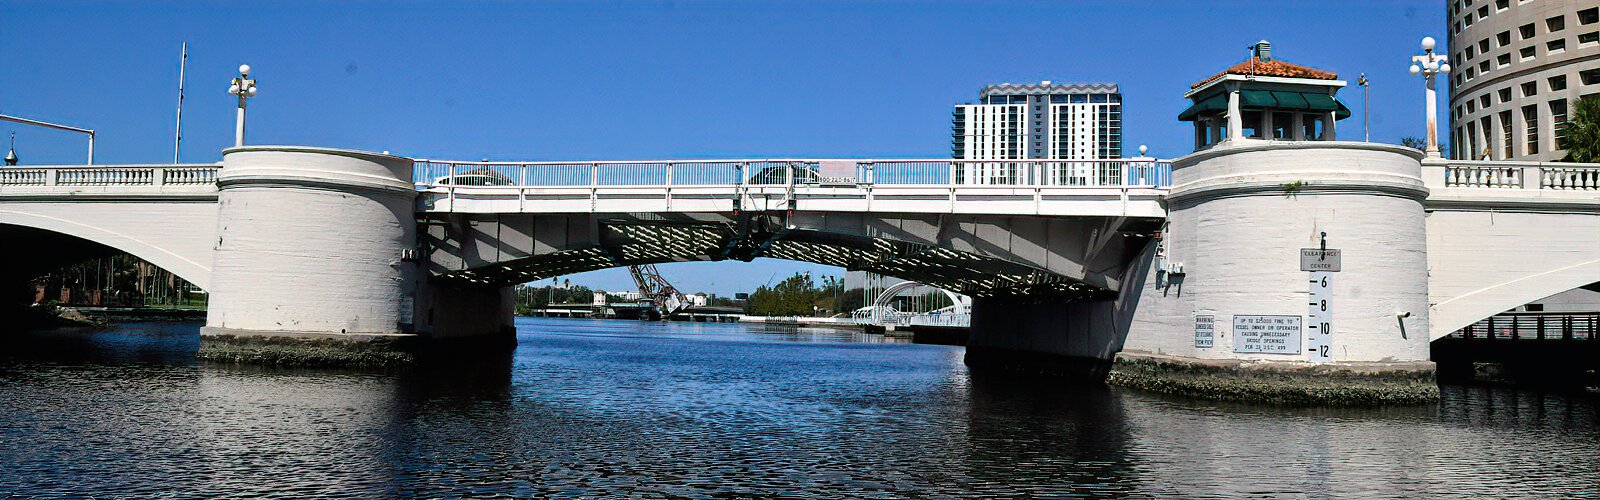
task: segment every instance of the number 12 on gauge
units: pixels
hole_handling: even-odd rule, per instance
[[[1332,310],[1332,282],[1336,273],[1325,271],[1308,272],[1309,278],[1308,324],[1306,329],[1307,343],[1307,356],[1311,362],[1319,363],[1332,361],[1331,354],[1331,342],[1333,333]]]

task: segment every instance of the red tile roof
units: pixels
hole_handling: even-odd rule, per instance
[[[1290,63],[1280,60],[1260,61],[1252,58],[1233,66],[1224,71],[1213,76],[1191,85],[1191,89],[1197,88],[1230,74],[1245,75],[1253,74],[1263,76],[1332,80],[1337,79],[1337,74]]]

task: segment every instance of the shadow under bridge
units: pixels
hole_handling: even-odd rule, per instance
[[[432,277],[478,286],[504,286],[594,270],[639,264],[771,258],[802,261],[883,274],[976,296],[1033,295],[1073,299],[1106,297],[1120,289],[1124,268],[1159,229],[1160,219],[1089,216],[1082,217],[806,212],[797,213],[746,213],[740,216],[732,213],[594,214],[478,214],[442,213],[425,215],[419,233]]]

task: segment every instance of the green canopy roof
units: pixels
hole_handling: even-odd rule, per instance
[[[1241,90],[1240,95],[1240,106],[1250,108],[1266,108],[1320,112],[1334,111],[1335,119],[1343,119],[1349,117],[1351,113],[1344,105],[1335,98],[1325,93],[1257,90]],[[1227,107],[1227,96],[1223,92],[1197,102],[1178,116],[1180,121],[1192,121],[1202,114],[1213,111],[1225,111]]]
[[[1227,100],[1224,94],[1216,94],[1209,98],[1199,101],[1181,113],[1178,118],[1181,121],[1194,121],[1200,114],[1212,111],[1225,111],[1227,108]]]

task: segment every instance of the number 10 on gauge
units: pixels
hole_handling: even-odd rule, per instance
[[[1331,342],[1333,333],[1332,310],[1332,282],[1336,273],[1324,271],[1308,272],[1309,279],[1308,323],[1306,328],[1308,360],[1315,363],[1331,362]]]

